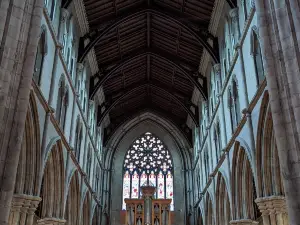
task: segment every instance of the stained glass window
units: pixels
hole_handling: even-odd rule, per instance
[[[132,174],[132,185],[131,198],[137,198],[139,197],[138,192],[139,194],[139,176],[137,172],[134,172],[133,176]]]
[[[174,207],[173,200],[173,177],[171,173],[168,173],[166,176],[166,198],[168,199],[172,199],[171,205],[170,207],[172,211]]]
[[[156,186],[156,175],[153,173],[152,172],[149,176],[149,182],[154,186]]]
[[[157,191],[155,197],[160,198],[168,198],[172,199],[171,211],[174,208],[173,203],[173,164],[169,150],[165,146],[162,141],[150,132],[147,132],[141,136],[134,141],[128,150],[125,156],[123,168],[124,168],[123,197],[124,198],[137,198],[141,197],[141,193],[139,194],[140,187],[146,184],[155,186]],[[123,199],[123,210],[126,208],[125,204]]]
[[[164,175],[161,173],[158,174],[158,178],[157,193],[157,198],[163,198],[165,197],[164,192]]]
[[[124,203],[125,198],[130,198],[130,176],[129,172],[127,172],[124,174],[123,183],[123,209],[125,209],[124,207],[125,205],[125,201]]]

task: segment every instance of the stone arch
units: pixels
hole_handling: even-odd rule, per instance
[[[39,206],[38,211],[40,211],[40,218],[62,218],[63,216],[64,208],[62,203],[64,202],[64,192],[65,170],[63,152],[61,141],[56,141],[54,145],[52,145],[50,151],[45,159],[45,164],[42,181],[41,183],[40,194],[42,201]]]
[[[196,221],[197,219],[196,224],[199,225],[204,225],[203,221],[203,217],[202,212],[200,207],[198,207],[197,212],[197,216]]]
[[[231,212],[232,212],[231,208],[230,197],[226,183],[226,182],[223,176],[220,172],[218,172],[217,177],[216,196],[216,215],[218,215],[216,218],[216,224],[229,224],[232,218]]]
[[[87,190],[82,206],[82,211],[81,209],[82,214],[81,223],[83,225],[90,225],[91,209],[91,199],[90,194]]]
[[[189,157],[189,149],[181,142],[184,138],[177,137],[178,133],[174,129],[169,129],[170,124],[164,124],[165,121],[158,121],[162,118],[155,119],[154,114],[150,119],[146,114],[145,117],[140,116],[139,118],[135,119],[129,123],[124,125],[120,131],[115,133],[119,136],[113,136],[108,146],[111,146],[111,151],[107,151],[105,162],[113,171],[110,183],[113,184],[111,188],[112,204],[111,209],[117,222],[120,218],[120,214],[114,214],[115,211],[121,210],[122,204],[122,183],[123,171],[122,162],[129,147],[134,140],[145,132],[147,131],[152,133],[159,137],[170,151],[172,155],[174,166],[174,204],[176,213],[174,215],[174,224],[183,224],[184,222],[185,212],[188,212],[187,207],[185,191],[185,186],[186,180],[183,172],[184,168],[190,168],[191,164],[185,157]]]
[[[256,220],[260,215],[259,211],[255,202],[254,202],[257,197],[256,192],[256,187],[250,160],[243,146],[241,146],[239,142],[236,142],[234,148],[232,164],[232,179],[231,183],[232,189],[232,209],[235,209],[232,216],[234,220],[243,219],[247,219]]]
[[[280,195],[284,195],[284,191],[282,181],[278,153],[276,143],[274,136],[273,126],[272,115],[269,103],[269,95],[267,90],[264,95],[260,109],[259,122],[258,121],[257,141],[256,145],[257,153],[256,151],[257,174],[258,197],[263,197],[275,195],[276,196]]]
[[[79,219],[80,196],[80,187],[79,182],[78,171],[75,171],[71,179],[70,184],[68,190],[67,198],[65,208],[64,216],[67,222],[66,221],[66,225],[78,225],[80,224]]]
[[[213,209],[213,205],[212,201],[211,196],[208,192],[206,196],[205,211],[205,224],[208,225],[214,225],[215,223],[214,218],[215,218]]]
[[[249,160],[251,168],[254,174],[255,168],[255,162],[254,158],[255,153],[254,150],[256,149],[251,149],[249,145],[242,137],[238,136],[236,139],[236,140],[238,143],[244,150],[247,156],[248,161]]]
[[[21,148],[16,178],[15,191],[13,192],[20,194],[25,194],[29,195],[38,196],[39,190],[40,176],[38,175],[41,168],[41,156],[40,135],[39,120],[36,102],[32,91],[30,94],[28,110],[26,115],[25,128]]]
[[[94,208],[93,212],[92,221],[92,225],[99,225],[100,223],[100,212],[101,210],[99,206],[97,204]]]

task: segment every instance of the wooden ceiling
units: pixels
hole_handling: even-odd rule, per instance
[[[111,123],[106,129],[106,137],[113,133],[115,129],[130,118],[135,116],[142,111],[150,111],[168,119],[180,129],[191,140],[191,131],[186,125],[186,120],[189,115],[197,127],[199,121],[197,109],[191,101],[193,91],[196,87],[203,96],[207,98],[207,86],[205,77],[198,73],[198,68],[204,47],[217,63],[219,59],[216,38],[212,37],[207,30],[214,5],[214,0],[84,0],[91,33],[82,38],[79,50],[79,62],[84,60],[90,49],[94,48],[100,72],[92,77],[90,97],[94,96],[100,87],[103,87],[106,100],[105,104],[100,107],[98,118],[98,123],[102,122],[105,116],[109,115]],[[213,41],[213,45],[208,44],[209,37]],[[88,39],[88,45],[83,43]]]

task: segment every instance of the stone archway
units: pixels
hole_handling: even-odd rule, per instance
[[[226,184],[225,180],[223,176],[219,171],[217,177],[216,196],[216,215],[218,215],[216,218],[216,224],[229,224],[229,221],[230,223],[232,217],[231,214],[231,207],[228,190]]]
[[[232,164],[232,182],[231,180],[232,188],[232,208],[236,210],[233,211],[233,220],[237,221],[242,220],[247,220],[256,221],[260,217],[260,213],[254,201],[256,198],[256,188],[252,169],[250,161],[247,156],[246,152],[239,142],[236,142],[234,148]]]
[[[120,136],[114,149],[112,149],[112,162],[111,167],[113,172],[111,178],[111,184],[113,184],[111,187],[111,203],[112,215],[111,220],[116,222],[118,224],[120,220],[120,212],[122,205],[122,188],[123,166],[123,161],[126,153],[129,147],[134,140],[142,134],[148,131],[154,134],[162,140],[169,150],[172,156],[174,165],[174,201],[175,211],[174,224],[183,224],[185,220],[185,214],[186,210],[185,206],[186,202],[185,187],[185,178],[183,170],[184,168],[184,160],[185,160],[182,156],[182,149],[174,137],[171,132],[166,129],[162,125],[148,119],[140,121],[123,133],[125,134]],[[187,151],[189,149],[184,149]]]

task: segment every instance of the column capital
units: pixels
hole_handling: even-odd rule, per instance
[[[258,206],[259,209],[263,215],[269,215],[274,214],[287,213],[287,208],[285,198],[284,196],[269,196],[267,197],[257,198],[255,201]]]
[[[214,65],[213,68],[215,72],[216,75],[219,76],[221,75],[221,65],[222,64],[218,63]]]
[[[230,17],[234,20],[232,21],[235,22],[238,20],[239,13],[238,15],[238,8],[234,8],[230,10],[229,13]]]
[[[78,72],[82,73],[80,72],[82,72],[84,68],[84,64],[82,63],[77,63],[77,68]]]
[[[66,220],[62,219],[54,218],[44,218],[37,221],[37,223],[39,225],[62,225],[66,223]]]
[[[22,211],[25,213],[33,214],[38,206],[39,202],[43,199],[39,198],[41,197],[28,195],[22,194],[16,194],[13,196],[11,210],[14,211]]]
[[[259,222],[248,219],[242,219],[238,220],[234,220],[230,221],[230,224],[235,225],[257,225],[258,223]]]
[[[63,8],[61,8],[61,21],[62,23],[66,22],[66,20],[69,16],[70,15],[67,9]]]

